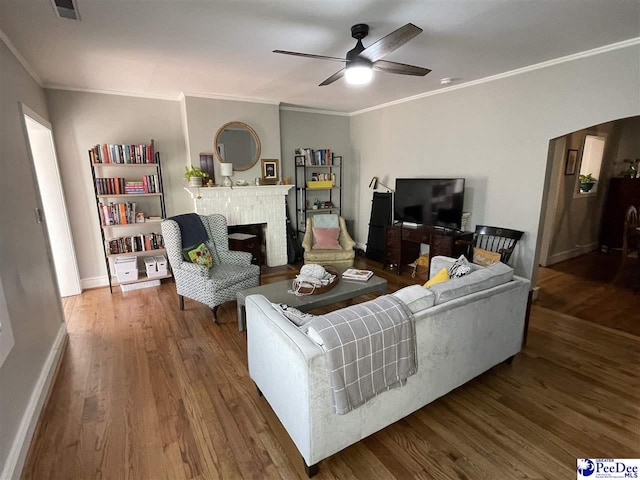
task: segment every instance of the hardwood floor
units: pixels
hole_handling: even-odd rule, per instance
[[[235,303],[224,304],[219,311],[220,325],[213,324],[207,307],[186,299],[186,311],[180,312],[173,283],[156,288],[110,295],[107,288],[92,290],[63,302],[68,320],[69,342],[51,398],[44,411],[23,472],[23,479],[123,479],[306,478],[300,456],[264,398],[259,397],[247,371],[245,335],[237,330]],[[402,420],[320,463],[319,479],[378,479],[399,478],[450,479],[575,478],[576,457],[640,457],[640,338],[533,305],[528,344],[510,366],[502,364]],[[410,277],[384,272],[391,291],[413,282]],[[292,269],[271,270],[262,281],[269,282],[294,276]],[[361,267],[371,267],[380,275],[379,264],[359,260]]]
[[[636,271],[633,264],[626,268],[618,282],[614,283],[620,260],[619,254],[594,252],[546,268],[542,266],[539,271],[539,282],[540,290],[537,303],[542,306],[595,323],[640,336],[640,294],[637,289],[640,282],[640,268]]]

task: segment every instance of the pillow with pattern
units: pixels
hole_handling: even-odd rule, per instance
[[[209,250],[204,243],[202,243],[196,247],[191,249],[186,252],[189,260],[193,263],[204,266],[210,269],[213,263],[213,259],[211,254]]]
[[[272,306],[282,313],[288,319],[297,326],[301,327],[302,326],[315,317],[315,315],[311,314],[305,313],[295,308],[282,303],[272,303]]]
[[[461,255],[454,263],[449,269],[449,274],[450,278],[459,278],[471,272],[471,266],[470,264],[464,255]]]

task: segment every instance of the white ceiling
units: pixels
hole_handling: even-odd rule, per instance
[[[76,22],[55,17],[50,0],[0,0],[0,28],[46,85],[50,86],[178,97],[181,92],[249,98],[320,109],[351,112],[441,88],[439,79],[452,76],[466,82],[640,36],[640,0],[323,0],[220,0],[216,1],[166,0],[77,0],[82,21]],[[384,59],[433,69],[425,78],[377,73],[371,85],[354,87],[341,80],[329,86],[318,87],[319,83],[342,67],[338,63],[272,54],[274,48],[341,57],[356,44],[349,32],[354,23],[369,23],[370,33],[363,43],[369,44],[410,21],[425,31]]]

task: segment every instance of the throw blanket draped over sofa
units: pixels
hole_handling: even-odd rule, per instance
[[[386,295],[370,301],[316,317],[304,325],[305,329],[313,328],[323,342],[322,346],[326,353],[333,395],[335,412],[339,414],[344,414],[361,405],[381,392],[404,384],[408,376],[413,375],[417,369],[415,325],[413,314],[403,302],[392,296]]]

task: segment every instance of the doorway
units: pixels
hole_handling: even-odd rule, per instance
[[[39,193],[42,210],[36,208],[36,214],[38,221],[45,224],[57,279],[58,288],[61,298],[81,294],[80,280],[72,235],[60,176],[51,126],[47,121],[24,105],[21,105],[25,123],[25,129],[28,140],[28,145]]]

